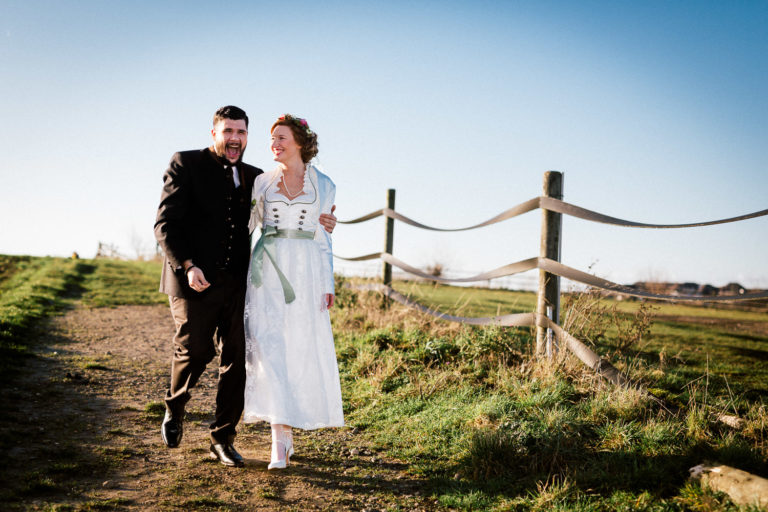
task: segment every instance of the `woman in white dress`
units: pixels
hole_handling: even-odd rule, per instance
[[[249,269],[245,311],[246,357],[245,422],[267,421],[271,424],[272,440],[270,469],[285,468],[293,452],[292,427],[307,429],[344,426],[338,370],[328,310],[334,304],[334,287],[331,236],[317,223],[320,213],[330,213],[335,198],[335,184],[310,161],[317,153],[317,136],[303,119],[286,114],[278,119],[271,128],[271,150],[279,167],[257,177],[253,187],[250,228],[254,242]]]

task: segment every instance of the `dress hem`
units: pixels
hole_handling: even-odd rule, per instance
[[[344,422],[338,423],[313,423],[311,424],[307,423],[293,422],[285,418],[281,418],[273,416],[263,415],[244,415],[242,419],[243,423],[255,423],[259,421],[263,421],[272,424],[281,424],[305,430],[313,430],[323,428],[337,428],[346,426]]]

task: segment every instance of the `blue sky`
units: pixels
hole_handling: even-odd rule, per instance
[[[729,217],[767,208],[768,174],[768,2],[532,2],[231,2],[221,6],[203,2],[5,1],[0,4],[0,133],[2,200],[0,204],[0,253],[93,256],[99,241],[115,244],[128,256],[153,247],[152,229],[164,169],[174,151],[208,146],[212,113],[220,106],[232,103],[247,109],[251,122],[246,161],[269,170],[273,165],[268,149],[268,127],[285,111],[306,117],[320,138],[320,163],[337,184],[337,216],[347,220],[383,206],[387,187],[397,189],[397,210],[424,223],[448,228],[474,224],[541,193],[542,173],[551,169],[564,172],[566,201],[614,216],[650,223],[681,223]],[[562,262],[619,282],[647,279],[768,287],[768,217],[733,224],[682,230],[643,230],[613,227],[565,218]],[[460,234],[433,234],[396,224],[394,255],[418,267],[438,262],[457,274],[475,273],[538,254],[539,210],[492,227]],[[336,253],[351,256],[382,250],[383,220],[338,227],[334,239]]]

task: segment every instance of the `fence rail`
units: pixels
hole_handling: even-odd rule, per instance
[[[457,232],[475,229],[498,223],[540,208],[585,220],[625,227],[665,229],[700,227],[735,222],[768,215],[768,209],[734,217],[716,220],[681,224],[651,224],[621,219],[587,209],[550,197],[540,196],[521,203],[481,223],[461,228],[442,228],[430,226],[420,223],[390,208],[382,208],[355,219],[344,221],[339,221],[339,224],[354,224],[374,219],[381,216],[400,221],[415,227],[428,230],[444,232]]]
[[[535,257],[502,266],[495,269],[465,278],[448,278],[440,276],[435,276],[410,265],[387,253],[374,253],[354,258],[346,258],[335,254],[337,258],[348,261],[358,261],[378,259],[402,270],[407,273],[429,280],[445,284],[477,282],[513,275],[535,269],[539,269],[586,285],[621,294],[642,298],[648,298],[660,300],[691,301],[713,301],[754,300],[768,298],[768,291],[764,291],[734,295],[711,296],[658,294],[640,290],[616,283],[562,264],[556,261],[545,258]]]

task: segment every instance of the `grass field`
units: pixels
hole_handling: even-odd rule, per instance
[[[668,414],[638,391],[610,387],[571,357],[549,364],[531,356],[532,336],[530,329],[479,328],[438,321],[395,305],[383,309],[380,297],[372,293],[357,293],[339,286],[337,305],[332,314],[347,422],[384,452],[408,463],[410,471],[427,479],[436,508],[460,510],[560,510],[579,511],[626,510],[738,510],[723,496],[706,492],[687,480],[688,468],[708,458],[768,477],[768,338],[766,313],[658,304],[652,312],[641,311],[641,304],[600,300],[564,305],[562,313],[571,312],[575,333],[630,376],[681,408],[679,415]],[[73,296],[89,307],[165,302],[165,297],[155,292],[159,276],[159,263],[0,257],[0,314],[3,354],[12,353],[17,367],[40,319],[69,305]],[[531,293],[398,283],[395,288],[421,302],[455,315],[488,316],[534,310],[535,296]],[[737,432],[713,420],[714,412],[737,414],[747,422]]]
[[[560,324],[569,325],[567,315],[575,312],[580,318],[573,323],[585,322],[588,328],[573,333],[582,339],[593,343],[595,350],[650,384],[668,383],[671,389],[677,389],[701,376],[708,375],[709,392],[730,394],[746,395],[750,398],[768,400],[768,311],[743,310],[660,302],[616,301],[601,298],[589,301],[589,310],[586,315],[566,297],[563,301]],[[396,289],[425,304],[444,312],[466,316],[488,316],[534,311],[536,302],[535,293],[445,286],[423,283],[401,282],[394,285]],[[617,350],[617,337],[621,335],[618,327],[627,327],[643,305],[649,306],[653,318],[648,336],[624,350]],[[657,370],[661,366],[666,374],[659,382]]]
[[[62,308],[67,296],[79,288],[84,276],[88,271],[87,266],[78,261],[52,258],[33,258],[25,256],[8,256],[0,255],[0,381],[10,380],[17,371],[24,358],[29,357],[29,348],[42,319]]]
[[[563,313],[577,311],[585,324],[580,331],[592,338],[593,348],[631,376],[682,409],[680,416],[668,416],[637,392],[612,388],[595,379],[580,363],[567,359],[554,368],[531,359],[532,335],[529,329],[470,328],[392,313],[375,313],[379,298],[357,295],[353,301],[358,306],[336,311],[337,341],[350,422],[368,430],[374,439],[434,479],[441,504],[462,510],[726,510],[728,501],[705,493],[687,482],[687,469],[703,460],[716,460],[764,475],[768,474],[768,446],[765,441],[768,338],[765,331],[768,314],[660,304],[652,306],[655,317],[644,336],[627,346],[620,338],[630,336],[641,304],[597,300],[585,311],[564,301]],[[469,316],[487,316],[533,310],[534,294],[397,282],[396,289],[444,312]],[[736,433],[713,422],[711,413],[725,411],[747,419],[747,427]]]

